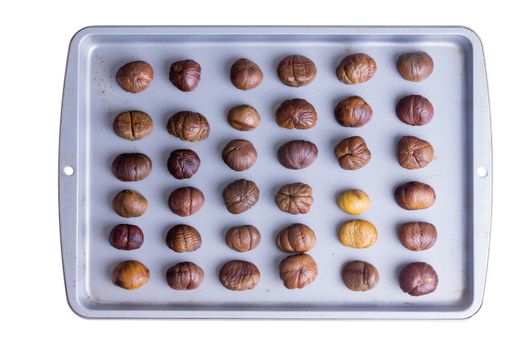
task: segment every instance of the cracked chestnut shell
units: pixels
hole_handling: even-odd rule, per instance
[[[276,122],[281,127],[289,129],[309,129],[315,127],[317,120],[317,113],[313,105],[303,99],[292,99],[283,101],[276,111]]]
[[[219,274],[219,278],[224,287],[230,290],[236,291],[240,291],[252,289],[256,287],[260,279],[260,273],[256,265],[250,262],[239,260],[233,260],[224,264],[221,269]]]
[[[365,100],[358,96],[353,96],[340,101],[336,106],[335,111],[335,115],[338,122],[341,126],[348,127],[361,127],[368,123],[371,119],[373,115],[372,109],[368,103]]]
[[[278,150],[278,159],[281,165],[289,169],[302,169],[310,166],[317,158],[318,150],[315,144],[311,142],[303,140],[294,140],[286,143],[281,146]]]
[[[202,240],[198,230],[189,225],[179,224],[172,227],[168,232],[166,238],[166,243],[168,247],[176,252],[180,253],[185,252],[191,252],[196,250],[201,247]]]
[[[434,152],[432,145],[428,141],[412,136],[403,136],[398,143],[397,152],[399,164],[403,167],[410,170],[423,168],[429,164],[433,160]]]
[[[425,52],[421,51],[406,53],[398,57],[397,64],[397,68],[401,76],[406,80],[415,82],[419,82],[427,78],[432,73],[433,69],[433,61],[430,55]]]
[[[252,89],[256,87],[262,82],[263,78],[263,72],[257,64],[250,60],[246,58],[241,58],[235,61],[231,67],[230,74],[230,79],[233,85],[239,89],[243,90],[247,90]]]
[[[434,203],[436,199],[436,195],[434,189],[430,185],[416,181],[412,181],[401,185],[396,188],[395,193],[395,199],[399,206],[407,210],[416,210],[425,209],[431,207]]]
[[[298,55],[293,55],[283,58],[279,63],[277,69],[278,76],[282,83],[291,87],[300,87],[308,84],[314,80],[317,72],[315,64],[312,60],[304,56]]]
[[[201,284],[204,278],[204,271],[197,265],[191,262],[181,262],[169,268],[166,273],[166,280],[168,284],[172,289],[179,290],[192,290],[198,288]]]
[[[243,104],[234,107],[229,110],[228,115],[228,121],[231,126],[236,129],[242,131],[249,131],[255,129],[259,125],[260,121],[260,116],[255,108],[247,104]]]
[[[430,101],[424,97],[419,95],[411,95],[404,97],[397,103],[396,108],[396,113],[399,119],[403,122],[409,125],[416,126],[420,126],[424,125],[428,123],[432,120],[434,113],[433,107]]]
[[[252,181],[244,179],[239,179],[227,185],[223,191],[223,199],[228,211],[233,214],[239,214],[249,209],[255,205],[259,198],[259,190],[256,184]]]
[[[255,163],[257,159],[257,152],[255,148],[251,142],[247,140],[241,139],[235,139],[227,143],[222,152],[222,158],[225,163],[233,170],[238,171],[244,171],[252,167]]]
[[[152,168],[152,164],[151,160],[147,155],[140,153],[124,153],[119,155],[113,160],[112,165],[112,171],[115,176],[120,180],[125,182],[138,181],[145,179],[150,173]]]
[[[201,66],[194,60],[189,59],[175,62],[171,65],[170,69],[169,78],[173,85],[180,90],[185,92],[189,92],[195,90],[199,83],[201,76]]]
[[[198,170],[200,166],[200,159],[197,153],[189,149],[179,149],[171,152],[167,162],[167,166],[169,171],[171,175],[178,179],[187,179],[192,177]]]
[[[335,155],[339,163],[340,167],[346,170],[355,170],[359,169],[363,167],[368,163],[371,158],[371,153],[366,144],[364,138],[357,136],[352,136],[352,137],[343,139],[338,143],[334,149]]]
[[[289,256],[282,260],[279,266],[280,273],[280,277],[284,285],[288,289],[300,289],[305,287],[314,282],[318,273],[317,265],[314,259],[307,254],[303,253]]]
[[[188,186],[189,187],[182,187],[177,189],[172,192],[169,198],[169,207],[174,214],[185,217],[195,214],[197,212],[203,207],[205,200],[204,194],[197,188]]]
[[[167,125],[167,129],[170,134],[183,140],[192,142],[199,141],[206,139],[209,135],[210,128],[207,119],[200,113],[188,111],[182,111],[173,115],[169,120]]]
[[[138,93],[143,91],[148,88],[153,80],[154,76],[154,72],[151,66],[147,62],[141,61],[134,61],[126,64],[121,67],[118,71],[116,75],[116,79],[121,88],[128,92],[133,93]]]
[[[297,253],[303,253],[307,252],[313,248],[316,242],[316,237],[314,231],[308,226],[304,224],[299,223],[295,223],[286,227],[277,233],[276,242],[277,246],[280,250],[284,252]]]
[[[137,289],[141,287],[149,281],[150,277],[150,271],[145,265],[138,261],[134,260],[127,260],[119,263],[115,266],[112,272],[112,282],[116,285],[124,289],[131,290]]]
[[[142,231],[139,227],[135,225],[125,224],[121,224],[114,226],[109,235],[109,241],[110,245],[117,249],[122,250],[132,250],[140,248],[142,245],[144,240],[144,236]]]
[[[412,296],[419,296],[431,293],[437,288],[438,282],[438,275],[431,265],[423,262],[415,262],[406,265],[401,271],[399,277],[399,284],[402,291]]]
[[[413,251],[420,251],[428,249],[432,247],[435,243],[437,239],[437,230],[433,224],[425,222],[409,222],[401,225],[398,231],[399,239],[402,245],[406,248]]]
[[[294,215],[308,213],[313,203],[312,189],[309,185],[302,183],[293,183],[282,186],[279,190],[275,198],[275,201],[280,210]]]
[[[344,265],[343,269],[342,274],[343,281],[347,288],[353,291],[366,291],[374,288],[378,284],[379,280],[379,273],[377,269],[371,264],[363,261],[351,261]]]
[[[363,53],[356,53],[343,58],[336,70],[336,75],[341,82],[345,84],[357,84],[365,82],[372,79],[377,69],[376,61],[368,55]]]
[[[148,205],[147,199],[140,193],[136,191],[132,190],[124,190],[118,193],[117,193],[113,200],[112,205],[115,212],[119,215],[126,218],[137,217],[143,215],[147,209]]]
[[[251,225],[234,226],[228,230],[225,237],[226,244],[232,249],[239,252],[246,252],[255,249],[258,245],[261,238],[259,230],[255,226]]]
[[[374,225],[370,222],[365,220],[352,220],[345,223],[340,227],[339,234],[339,239],[342,244],[349,247],[356,248],[367,248],[372,246],[376,243],[377,239],[377,230]]]
[[[113,129],[116,134],[120,137],[128,140],[133,141],[141,139],[147,136],[152,132],[153,128],[153,124],[152,119],[149,115],[144,112],[140,111],[127,111],[119,114],[115,117],[113,124]]]

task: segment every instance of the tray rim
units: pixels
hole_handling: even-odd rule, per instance
[[[70,42],[64,82],[60,128],[58,179],[59,183],[59,211],[61,247],[65,289],[68,305],[75,314],[83,318],[98,319],[117,318],[132,319],[136,318],[149,319],[466,319],[476,314],[482,306],[485,287],[491,228],[492,198],[492,143],[489,99],[484,57],[481,39],[472,29],[462,26],[87,26],[75,33]],[[141,310],[135,309],[117,310],[92,307],[81,300],[76,283],[77,273],[77,242],[80,201],[78,190],[82,174],[76,172],[78,168],[78,133],[66,133],[62,130],[78,130],[77,119],[69,115],[78,116],[78,85],[79,51],[83,41],[93,35],[107,34],[116,35],[136,34],[155,35],[181,34],[252,34],[296,35],[319,34],[373,35],[445,35],[462,37],[471,46],[472,62],[472,155],[472,237],[473,261],[476,262],[471,274],[473,290],[472,297],[465,306],[446,310],[405,311],[365,310],[339,311],[318,309],[314,310],[252,310]],[[488,171],[483,179],[475,174],[479,165]],[[72,166],[75,172],[72,176],[66,176],[62,170],[67,166]]]

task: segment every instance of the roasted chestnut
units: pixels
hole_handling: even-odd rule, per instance
[[[182,140],[192,142],[204,140],[208,137],[210,128],[207,120],[201,113],[186,111],[182,111],[173,115],[169,120],[167,125],[167,129],[170,134],[179,138]]]
[[[192,290],[198,288],[201,284],[204,278],[204,271],[197,265],[191,262],[181,262],[169,268],[166,273],[166,279],[168,284],[172,289],[179,290]]]
[[[433,69],[433,61],[430,55],[429,56],[426,52],[418,51],[404,54],[398,57],[397,64],[397,68],[401,76],[406,80],[415,82],[419,82],[427,78],[432,73]]]
[[[277,69],[278,76],[282,83],[291,87],[300,87],[308,84],[314,80],[317,71],[314,62],[305,56],[297,55],[292,55],[284,58],[279,62]]]
[[[133,141],[141,139],[147,136],[151,133],[153,129],[153,125],[152,118],[147,114],[141,111],[128,111],[118,114],[115,118],[113,124],[113,130],[118,136],[128,140]]]
[[[363,220],[353,220],[347,222],[342,225],[339,231],[339,238],[342,244],[349,247],[356,248],[366,248],[370,247],[376,243],[377,239],[377,230],[373,224],[367,221]]]
[[[241,139],[236,139],[230,141],[224,148],[222,152],[222,158],[225,163],[233,170],[238,171],[244,171],[250,168],[255,164],[257,157],[257,152],[255,148],[252,143],[247,140]]]
[[[171,175],[178,179],[187,179],[192,177],[198,170],[200,166],[200,159],[197,153],[189,149],[179,149],[171,152],[169,158],[167,164],[168,169]]]
[[[434,203],[436,199],[436,195],[434,189],[430,185],[420,182],[414,181],[403,184],[397,187],[395,191],[395,199],[399,206],[407,210],[414,210],[425,209],[431,207]]]
[[[172,64],[170,68],[169,78],[173,85],[182,91],[187,92],[192,91],[196,89],[199,83],[201,75],[201,66],[194,60],[189,59],[185,60],[178,61]]]
[[[141,61],[134,61],[126,64],[119,69],[116,76],[117,83],[126,91],[132,93],[138,93],[143,91],[148,88],[152,81],[154,77],[154,73],[152,67],[147,62]]]
[[[303,140],[294,140],[286,143],[281,146],[278,150],[278,159],[281,165],[289,169],[302,169],[310,166],[316,159],[318,154],[318,150],[315,144],[311,142]]]
[[[316,241],[316,237],[314,232],[311,228],[304,224],[299,223],[295,223],[286,227],[279,232],[276,237],[276,243],[279,249],[284,252],[297,253],[303,253],[307,252],[313,248]]]
[[[231,67],[230,74],[230,78],[233,85],[239,89],[244,90],[252,89],[258,86],[262,82],[263,78],[263,73],[259,66],[250,60],[245,58],[239,58]]]
[[[260,279],[260,273],[256,265],[248,261],[236,260],[232,260],[223,265],[219,274],[219,279],[225,288],[235,291],[241,291],[255,288]]]
[[[434,152],[432,145],[426,141],[413,136],[403,136],[398,143],[397,151],[399,164],[406,169],[418,169],[423,168],[429,164],[433,160]]]
[[[302,183],[293,183],[291,184],[285,185],[280,188],[275,198],[275,201],[280,210],[294,215],[308,213],[313,203],[312,189],[309,185]]]
[[[364,191],[357,189],[353,189],[341,193],[338,197],[338,206],[344,211],[349,214],[354,215],[359,215],[363,213],[369,209],[371,202],[369,197]]]
[[[152,168],[152,164],[151,160],[147,155],[140,153],[124,153],[119,155],[113,160],[112,165],[112,172],[119,180],[127,182],[135,181],[139,181],[145,179],[150,173]]]
[[[303,253],[289,256],[282,260],[279,266],[280,273],[280,277],[284,285],[288,289],[300,289],[305,287],[314,282],[318,273],[317,265],[314,259],[307,254]]]
[[[372,265],[366,262],[362,261],[351,261],[343,267],[342,275],[343,281],[347,288],[353,291],[366,291],[374,288],[378,284],[379,280],[379,274],[376,268]]]
[[[397,104],[396,109],[396,113],[399,119],[403,122],[410,125],[415,126],[419,126],[424,125],[428,123],[432,120],[434,113],[433,107],[430,101],[424,97],[419,95],[411,95],[402,98]]]
[[[335,115],[338,122],[341,126],[348,127],[362,127],[371,120],[373,113],[372,109],[365,100],[358,96],[354,96],[341,100],[336,106],[335,111]]]
[[[227,232],[225,239],[227,245],[232,249],[239,252],[246,252],[255,249],[258,245],[261,238],[259,230],[255,226],[249,225],[243,225],[230,228]]]
[[[260,121],[260,116],[256,109],[249,105],[244,104],[236,106],[230,109],[228,113],[228,121],[231,126],[236,129],[243,131],[249,131],[255,129],[259,125]]]
[[[432,247],[435,243],[437,239],[437,230],[433,224],[425,222],[410,222],[400,225],[398,232],[400,241],[404,247],[410,250],[415,251],[420,251],[428,249]]]
[[[115,212],[119,215],[126,218],[133,217],[137,217],[143,215],[147,209],[148,205],[148,201],[143,195],[136,191],[132,190],[124,190],[116,194],[113,200],[112,205]]]
[[[373,58],[363,53],[356,53],[358,54],[353,54],[346,57],[341,61],[336,70],[336,75],[341,82],[345,84],[357,84],[365,82],[371,79],[374,75],[377,69],[376,63]]]
[[[203,207],[205,200],[204,194],[198,189],[194,187],[182,187],[177,189],[172,192],[169,198],[169,207],[173,213],[183,217],[195,214],[198,211]]]
[[[399,284],[402,291],[412,296],[419,296],[431,293],[437,288],[438,282],[438,275],[431,265],[423,262],[415,262],[406,265],[401,271],[399,277]]]
[[[179,224],[171,228],[168,232],[166,238],[166,243],[168,247],[176,252],[180,253],[185,252],[192,252],[200,248],[202,240],[201,236],[197,230],[193,227],[189,225]]]
[[[149,281],[150,277],[150,271],[145,265],[138,261],[132,260],[127,260],[119,263],[115,266],[112,272],[112,280],[114,284],[124,289],[131,290],[137,289],[141,287]]]
[[[223,191],[223,199],[228,211],[233,214],[239,214],[249,209],[255,205],[259,198],[259,190],[256,184],[250,180],[240,179],[228,184]]]
[[[135,225],[125,224],[121,224],[114,226],[109,235],[109,241],[110,245],[117,249],[122,250],[132,250],[140,248],[142,245],[144,240],[144,236],[142,231],[139,227]]]
[[[317,120],[317,113],[313,105],[303,99],[292,99],[283,101],[276,111],[276,122],[281,127],[289,129],[309,129],[315,127]]]
[[[363,138],[356,136],[352,136],[352,137],[341,140],[336,146],[334,150],[335,155],[338,160],[339,164],[343,169],[348,170],[356,170],[361,168],[365,166],[369,161],[371,157],[371,153],[366,144]]]

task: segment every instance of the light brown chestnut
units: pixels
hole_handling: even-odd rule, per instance
[[[335,111],[335,115],[338,122],[341,126],[348,127],[361,127],[368,123],[372,119],[373,113],[372,109],[368,103],[365,100],[358,96],[354,96],[341,100],[336,106]]]
[[[290,256],[289,256],[282,260],[279,266],[280,273],[280,277],[284,285],[288,289],[300,289],[305,287],[314,282],[318,273],[317,265],[314,259],[307,254],[302,253]]]
[[[312,189],[309,185],[302,183],[293,183],[282,186],[279,190],[275,198],[275,201],[280,210],[294,215],[299,214],[304,214],[308,213],[313,203]]]
[[[278,159],[281,165],[289,169],[303,169],[310,166],[317,158],[318,150],[315,144],[311,142],[303,140],[294,140],[286,143],[281,146],[278,150]]]
[[[183,217],[192,215],[199,211],[203,206],[205,202],[205,198],[203,193],[198,189],[194,187],[189,186],[179,188],[173,191],[170,196],[168,201],[169,207],[173,213]]]
[[[290,129],[309,129],[315,127],[317,120],[317,113],[313,105],[303,99],[292,99],[283,101],[276,111],[276,122],[280,127]]]
[[[395,191],[395,198],[398,205],[404,209],[409,210],[414,210],[425,209],[431,207],[434,203],[436,199],[436,195],[434,189],[430,185],[416,181],[412,181],[404,184],[397,187]]]
[[[254,129],[259,125],[260,121],[260,116],[255,108],[247,104],[243,104],[234,107],[229,110],[228,115],[228,121],[231,126],[236,129],[242,131],[250,131]]]
[[[230,78],[233,85],[239,89],[243,90],[247,90],[252,89],[258,86],[263,80],[263,73],[259,66],[251,60],[245,58],[241,58],[235,61],[231,67],[230,74]]]
[[[166,238],[166,243],[168,247],[176,252],[180,253],[187,252],[192,252],[200,248],[202,241],[201,236],[197,229],[189,225],[182,224],[178,224],[171,228],[168,232]]]
[[[422,96],[418,95],[410,95],[400,99],[396,106],[396,113],[399,119],[406,124],[414,126],[420,126],[424,125],[428,123],[432,120],[434,113],[433,106],[429,100]]]
[[[410,170],[423,168],[429,164],[433,160],[434,152],[432,145],[428,141],[412,136],[403,136],[398,143],[397,152],[399,164],[403,167]]]
[[[112,172],[119,180],[127,182],[135,181],[139,181],[145,179],[150,173],[152,168],[152,164],[151,160],[147,155],[140,153],[124,153],[119,155],[113,160],[112,165]]]
[[[437,239],[437,230],[433,224],[425,222],[409,222],[401,225],[398,231],[399,239],[403,246],[408,249],[414,251],[420,251],[428,249],[432,247],[435,243]]]
[[[147,62],[141,61],[134,61],[126,64],[119,69],[116,75],[116,79],[121,88],[128,92],[133,93],[138,93],[143,91],[148,88],[153,80],[154,76],[154,72],[151,66]]]
[[[167,125],[167,129],[170,134],[183,140],[192,142],[204,140],[209,136],[210,128],[207,120],[201,113],[186,111],[182,111],[173,115],[169,120]]]
[[[139,140],[147,136],[152,132],[153,128],[153,124],[152,119],[147,113],[140,111],[128,111],[118,114],[115,118],[113,124],[113,129],[116,134],[120,137],[132,141]]]
[[[113,200],[112,205],[115,212],[119,215],[126,218],[137,217],[143,215],[147,209],[148,205],[147,199],[140,193],[136,191],[132,190],[124,190],[118,193],[117,193]]]
[[[246,252],[255,249],[258,245],[261,238],[259,230],[255,226],[251,225],[234,226],[228,230],[225,237],[226,244],[232,249],[239,252]]]
[[[224,264],[221,269],[219,274],[219,278],[224,287],[231,290],[236,291],[250,290],[256,287],[260,279],[260,273],[257,266],[250,262],[239,260],[233,260]]]
[[[181,262],[169,268],[166,273],[166,279],[168,284],[172,289],[179,290],[192,290],[198,288],[201,284],[204,278],[204,271],[197,265],[191,262]]]
[[[233,214],[239,214],[249,209],[255,205],[259,198],[259,190],[256,184],[252,181],[244,179],[240,179],[228,184],[223,191],[223,199],[228,211]]]
[[[112,282],[116,285],[124,289],[131,290],[137,289],[141,287],[149,281],[150,277],[150,271],[145,265],[138,261],[134,260],[127,260],[119,263],[115,266],[112,272]]]
[[[433,62],[432,57],[425,52],[421,51],[417,51],[404,54],[398,57],[397,64],[397,68],[401,76],[406,80],[415,82],[419,82],[427,78],[432,73],[434,65]]]
[[[339,163],[340,167],[346,170],[355,170],[359,169],[363,167],[368,163],[371,158],[371,153],[366,144],[364,138],[357,136],[352,136],[352,137],[341,140],[336,146],[334,150],[335,155]]]
[[[278,233],[276,237],[276,243],[279,249],[284,252],[297,253],[303,253],[307,252],[313,248],[316,241],[316,237],[314,231],[308,226],[304,224],[299,223],[295,223],[286,227],[280,231]]]
[[[298,55],[292,55],[284,58],[279,62],[277,70],[278,76],[282,83],[291,87],[300,87],[311,83],[314,79],[317,72],[315,64],[312,60],[304,56]]]
[[[247,140],[241,139],[235,139],[227,143],[222,152],[222,158],[225,163],[233,170],[238,171],[243,171],[247,170],[252,167],[255,163],[257,159],[257,152],[255,148],[251,142]]]
[[[366,54],[362,53],[356,53],[346,57],[341,61],[336,70],[336,75],[341,82],[345,84],[358,84],[371,80],[377,69],[376,63],[373,58]]]
[[[195,90],[200,82],[201,74],[201,66],[194,60],[189,59],[175,62],[171,65],[170,69],[169,78],[173,85],[180,90],[185,92],[189,92]]]

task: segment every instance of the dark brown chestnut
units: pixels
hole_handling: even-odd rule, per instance
[[[196,89],[199,83],[201,76],[201,66],[194,60],[189,59],[175,62],[171,65],[170,69],[169,78],[173,85],[182,91],[187,92],[192,91]]]
[[[243,171],[247,170],[252,167],[255,163],[257,159],[257,152],[255,148],[252,143],[247,140],[241,139],[235,139],[227,143],[222,152],[222,158],[225,163],[233,170],[238,171]]]
[[[291,87],[300,87],[311,83],[314,79],[317,72],[315,64],[312,60],[304,56],[298,55],[293,55],[283,58],[279,63],[277,69],[278,76],[282,83]]]
[[[144,240],[144,236],[142,231],[139,227],[135,225],[125,224],[121,224],[114,226],[109,235],[109,241],[110,245],[117,249],[122,250],[132,250],[140,248],[142,245]]]
[[[317,120],[317,113],[313,105],[303,99],[293,99],[289,100],[284,100],[276,111],[276,122],[281,127],[289,129],[309,129],[315,127]]]
[[[230,74],[230,78],[233,85],[239,89],[243,90],[247,90],[252,89],[256,87],[262,82],[263,78],[263,73],[259,66],[251,60],[244,58],[239,58],[231,67]]]
[[[223,199],[228,211],[233,214],[239,214],[249,209],[255,205],[259,198],[259,190],[256,184],[250,180],[240,179],[228,184],[223,191]]]
[[[404,54],[398,57],[397,64],[397,68],[401,76],[406,80],[415,82],[419,82],[427,78],[432,73],[434,65],[433,62],[432,57],[425,52],[419,51]]]
[[[239,260],[233,260],[224,264],[221,269],[219,274],[219,278],[224,287],[230,290],[236,291],[240,291],[252,289],[256,287],[260,279],[260,273],[257,266],[250,262]]]
[[[176,252],[180,253],[187,252],[191,252],[197,250],[201,245],[202,240],[201,236],[197,230],[193,227],[189,225],[179,224],[171,228],[168,232],[166,238],[166,243],[168,247]]]
[[[437,230],[433,224],[425,222],[409,222],[401,225],[398,231],[399,239],[403,246],[408,249],[414,251],[420,251],[428,249],[432,247],[435,243],[437,239]]]
[[[199,211],[203,207],[205,200],[204,194],[198,189],[194,187],[182,187],[177,189],[172,192],[169,198],[169,207],[173,213],[183,217],[192,215]]]
[[[167,129],[170,134],[183,140],[192,142],[204,140],[209,136],[210,128],[207,120],[201,113],[186,111],[182,111],[173,115],[169,120],[167,125]]]
[[[430,185],[416,181],[412,181],[404,184],[397,187],[395,191],[395,198],[398,205],[404,209],[409,210],[416,210],[425,209],[431,207],[434,203],[436,199],[436,195],[434,189]]]
[[[423,262],[415,262],[406,265],[401,271],[399,277],[399,284],[402,290],[412,296],[422,296],[433,292],[437,288],[438,282],[438,275],[431,265]]]
[[[409,125],[415,126],[419,126],[424,125],[428,123],[432,120],[434,114],[434,110],[432,105],[430,101],[424,97],[419,95],[411,95],[402,98],[397,104],[396,109],[396,113],[399,119],[403,122]]]
[[[112,172],[119,180],[127,182],[135,181],[139,181],[145,179],[150,173],[152,168],[152,164],[151,160],[147,155],[140,153],[124,153],[119,155],[113,160],[112,165]]]
[[[198,170],[200,166],[200,159],[197,153],[189,149],[179,149],[171,152],[167,162],[167,166],[169,171],[171,175],[178,179],[188,179],[192,177]]]
[[[281,146],[278,150],[278,159],[281,164],[285,167],[289,169],[302,169],[310,166],[317,158],[318,150],[315,144],[311,142],[303,140],[294,140],[286,143]]]
[[[368,123],[372,119],[373,113],[372,109],[368,103],[365,100],[358,96],[354,96],[341,100],[336,106],[335,111],[335,115],[338,122],[341,126],[348,127],[361,127]]]
[[[282,260],[279,266],[280,273],[280,277],[284,285],[288,289],[300,289],[305,287],[314,282],[318,274],[317,264],[313,258],[307,254],[303,253],[289,256]]]
[[[302,183],[294,183],[285,185],[280,188],[275,198],[275,201],[280,210],[294,215],[299,214],[304,214],[308,213],[313,203],[312,189],[309,185]]]
[[[136,191],[132,190],[124,190],[116,194],[114,198],[112,203],[114,211],[119,215],[126,218],[133,217],[137,217],[143,215],[147,209],[148,205],[147,199],[140,193]]]
[[[154,77],[154,73],[152,67],[147,62],[141,61],[134,61],[126,64],[119,69],[116,76],[117,83],[126,91],[132,93],[138,93],[143,91],[148,88],[152,81]]]
[[[434,155],[434,151],[432,145],[428,141],[412,136],[404,136],[399,140],[397,149],[398,161],[401,166],[407,169],[418,169],[426,167],[433,159]]]
[[[147,114],[141,111],[128,111],[118,114],[115,118],[113,124],[113,130],[118,136],[128,140],[133,141],[141,139],[147,136],[151,133],[153,129],[153,125],[152,118]]]
[[[375,73],[376,73],[377,67],[376,63],[372,57],[363,53],[356,53],[358,54],[353,54],[346,57],[341,61],[336,70],[336,75],[341,82],[345,84],[358,84],[371,80]]]
[[[368,163],[371,158],[371,153],[366,144],[363,138],[357,136],[353,136],[353,137],[342,139],[336,146],[334,150],[335,155],[341,167],[346,170],[355,170],[359,169],[363,167]]]
[[[299,223],[295,223],[286,227],[279,232],[276,237],[276,243],[279,249],[284,252],[288,252],[303,253],[307,252],[313,248],[316,242],[316,237],[314,232],[311,228],[304,224]]]
[[[378,284],[379,280],[379,273],[373,265],[363,261],[351,261],[343,267],[342,275],[343,281],[347,288],[353,291],[366,291],[374,288]]]
[[[191,262],[181,262],[169,268],[166,273],[166,279],[168,284],[172,289],[179,290],[192,290],[198,288],[201,284],[204,278],[204,271],[197,265]]]

